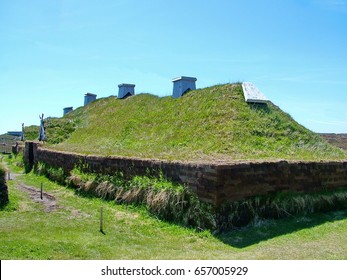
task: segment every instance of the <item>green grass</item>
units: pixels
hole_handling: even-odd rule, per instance
[[[148,214],[144,208],[131,206],[117,205],[113,202],[79,195],[76,191],[58,185],[43,177],[30,173],[9,181],[9,187],[10,203],[0,213],[0,259],[188,259],[347,259],[347,211],[332,212],[325,214],[314,214],[299,218],[295,217],[279,220],[263,220],[245,228],[215,235],[208,231],[199,232],[195,230],[164,222]],[[42,204],[31,200],[28,194],[18,190],[17,185],[24,184],[39,188],[42,181],[45,191],[56,197],[57,210],[52,212],[45,212]],[[99,211],[101,206],[104,210],[104,227],[105,235],[99,232]]]
[[[318,135],[303,127],[271,102],[266,105],[258,104],[247,104],[244,100],[241,84],[225,84],[192,91],[180,98],[165,97],[161,98],[148,94],[141,94],[122,100],[112,97],[100,99],[84,107],[79,108],[60,119],[55,119],[55,125],[47,128],[47,133],[58,137],[48,137],[51,148],[87,154],[127,156],[173,160],[204,161],[265,160],[279,159],[296,160],[333,160],[346,159],[346,152],[330,145]]]
[[[39,132],[39,126],[35,125],[30,125],[32,126],[28,126],[24,127],[24,132],[25,140],[38,140]]]
[[[55,144],[62,142],[68,138],[70,134],[74,131],[76,127],[76,123],[72,119],[66,118],[54,118],[50,117],[45,119],[46,135],[46,140],[48,143]],[[39,130],[39,126],[33,125],[31,126],[25,127],[25,140],[38,140]]]

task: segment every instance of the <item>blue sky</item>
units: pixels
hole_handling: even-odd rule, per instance
[[[189,0],[164,1],[154,0],[100,0],[96,1],[84,0],[0,0],[0,134],[12,130],[20,130],[22,121],[26,125],[39,124],[39,114],[43,113],[47,116],[62,116],[63,108],[71,106],[75,108],[83,105],[84,94],[90,92],[102,97],[118,94],[118,83],[134,83],[136,93],[148,92],[161,96],[172,94],[172,78],[183,75],[197,77],[197,88],[223,83],[242,81],[253,82],[269,99],[297,121],[315,132],[347,133],[347,0],[251,0],[236,1],[228,0],[201,1]]]

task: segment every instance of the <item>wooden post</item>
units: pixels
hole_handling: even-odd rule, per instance
[[[40,194],[41,200],[43,200],[43,184],[41,181]]]
[[[103,207],[100,207],[100,232],[104,234],[105,234],[103,230]]]

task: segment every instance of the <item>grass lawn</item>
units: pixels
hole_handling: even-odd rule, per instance
[[[0,259],[189,259],[347,259],[347,211],[332,212],[327,214],[317,214],[304,217],[296,217],[274,221],[262,221],[252,226],[213,236],[209,231],[199,232],[161,221],[149,215],[145,209],[137,207],[122,206],[96,198],[79,196],[74,190],[63,187],[51,182],[45,178],[31,174],[21,175],[8,182],[9,187],[10,203],[0,211]],[[44,203],[33,199],[31,194],[23,190],[23,186],[32,186],[38,190],[42,181],[45,193],[54,199],[54,207],[47,209]],[[99,231],[99,208],[103,206],[105,235]]]

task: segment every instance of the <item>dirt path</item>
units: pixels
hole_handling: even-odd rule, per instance
[[[56,198],[52,195],[46,192],[42,192],[42,198],[41,195],[41,191],[33,187],[28,186],[21,183],[15,185],[16,188],[24,192],[29,194],[30,199],[37,203],[39,203],[43,204],[46,213],[47,212],[52,212],[57,210],[58,208],[57,202]]]
[[[43,190],[41,199],[41,191],[38,187],[29,186],[22,182],[18,177],[24,174],[10,172],[6,162],[2,162],[4,167],[7,172],[6,177],[7,181],[9,179],[14,182],[13,187],[29,195],[29,197],[33,202],[38,203],[43,205],[45,212],[53,212],[59,210],[64,210],[68,211],[69,215],[67,219],[82,218],[86,218],[90,217],[90,214],[84,212],[78,209],[71,207],[66,207],[59,205],[57,197],[51,193],[44,191]]]
[[[46,192],[42,192],[42,196],[41,194],[41,190],[31,186],[28,186],[19,181],[17,181],[17,177],[21,175],[21,174],[10,172],[8,167],[6,163],[2,163],[7,171],[6,178],[8,180],[13,180],[16,182],[14,185],[15,188],[28,194],[29,194],[30,199],[37,203],[39,203],[43,204],[45,213],[46,212],[52,212],[57,210],[58,209],[57,200],[55,196]]]

